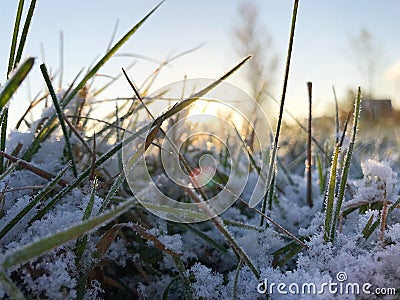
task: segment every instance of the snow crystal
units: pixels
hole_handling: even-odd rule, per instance
[[[199,263],[195,263],[190,270],[195,275],[196,281],[192,286],[193,287],[198,298],[202,297],[206,299],[223,299],[227,298],[227,292],[224,287],[223,283],[223,279],[222,275],[212,271],[211,269]]]

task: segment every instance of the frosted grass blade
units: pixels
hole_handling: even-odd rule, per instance
[[[75,239],[108,223],[129,209],[136,201],[132,199],[125,202],[119,206],[112,210],[100,215],[82,222],[82,223],[61,231],[52,235],[47,236],[37,241],[23,247],[11,253],[5,255],[1,265],[5,269],[22,264],[47,252],[71,240]]]
[[[15,72],[6,84],[0,94],[0,109],[2,109],[8,102],[31,70],[33,66],[34,62],[34,58],[31,57],[24,61],[24,62]]]
[[[330,239],[333,241],[334,239],[336,227],[339,217],[343,201],[347,182],[348,175],[351,163],[351,159],[353,152],[356,136],[358,128],[358,121],[360,116],[361,106],[361,89],[359,86],[358,91],[357,98],[355,102],[353,121],[352,135],[350,143],[346,155],[343,168],[342,167],[341,181],[339,186],[339,190],[335,212],[333,221],[330,235]]]
[[[274,174],[275,167],[275,163],[277,152],[279,139],[281,128],[282,121],[287,88],[289,75],[292,52],[293,47],[294,43],[294,37],[296,21],[299,2],[299,0],[295,0],[294,3],[292,15],[292,19],[288,50],[285,71],[284,80],[279,113],[274,142],[270,162],[267,178],[266,185],[266,192],[263,200],[262,207],[262,213],[265,213],[266,204],[267,200],[267,196]]]
[[[332,223],[334,203],[335,198],[336,182],[337,172],[338,158],[340,150],[339,144],[337,144],[334,151],[330,172],[328,189],[326,197],[325,217],[324,228],[324,241],[327,242],[330,240],[330,235]]]
[[[65,122],[63,113],[61,109],[56,95],[46,68],[45,64],[41,64],[40,67],[43,76],[54,104],[59,121],[60,124],[63,132],[63,136],[64,136],[67,155],[67,159],[71,161],[72,163],[72,168],[75,178],[77,175],[77,170],[75,165],[74,160],[71,143],[70,144],[69,135]]]

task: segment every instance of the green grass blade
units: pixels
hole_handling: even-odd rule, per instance
[[[262,206],[262,213],[265,213],[266,204],[268,191],[269,189],[274,175],[275,163],[277,152],[280,133],[281,129],[284,107],[289,75],[290,65],[294,40],[295,27],[296,23],[297,15],[299,0],[295,0],[294,3],[292,17],[291,29],[289,41],[285,71],[284,80],[279,113],[274,142],[268,172],[266,184],[266,191]]]
[[[6,105],[20,85],[32,68],[34,63],[34,58],[30,57],[19,67],[8,81],[4,87],[0,94],[0,109],[1,109]]]
[[[89,219],[92,213],[94,204],[95,193],[96,191],[97,179],[95,179],[92,183],[92,188],[89,200],[84,212],[83,216],[82,221]],[[77,239],[75,246],[76,262],[79,262],[87,246],[88,239],[88,235],[86,235],[82,237]]]
[[[174,223],[172,224],[183,229],[188,229],[191,231],[200,238],[207,242],[209,244],[215,249],[220,251],[225,254],[229,253],[228,252],[228,249],[226,248],[219,242],[210,237],[205,233],[194,226],[190,224]]]
[[[45,125],[41,129],[31,144],[26,151],[23,156],[23,160],[30,161],[32,157],[38,150],[42,141],[43,141],[48,137],[51,132],[53,132],[57,125],[55,116],[49,119]],[[70,85],[69,86],[66,92],[63,96],[63,99],[66,95],[73,87],[78,78],[83,71],[83,69],[81,69],[77,74]]]
[[[239,276],[241,269],[243,265],[243,262],[240,260],[236,270],[233,284],[232,299],[232,300],[236,300],[240,298],[238,296],[239,282]]]
[[[188,300],[195,299],[194,294],[194,292],[189,279],[186,275],[186,271],[185,266],[183,262],[180,258],[175,256],[170,256],[174,259],[175,263],[176,266],[179,272],[179,277],[181,278],[183,285],[183,289],[185,297],[183,298]]]
[[[280,267],[280,268],[284,267],[286,263],[300,252],[303,248],[302,246],[297,243],[293,241],[287,245],[279,249],[273,253],[274,258],[273,265],[275,268]]]
[[[329,241],[333,215],[333,210],[335,197],[336,183],[337,172],[338,158],[340,150],[339,144],[337,144],[335,148],[330,172],[328,189],[326,197],[325,217],[324,230],[324,241],[327,242]]]
[[[32,208],[36,206],[37,203],[45,198],[49,193],[62,178],[65,174],[69,168],[71,164],[69,161],[67,164],[57,176],[48,184],[46,188],[42,190],[39,194],[32,199],[27,206],[22,209],[0,232],[0,239],[12,229]]]
[[[8,114],[8,107],[5,107],[3,111],[2,112],[0,119],[0,151],[5,151],[6,142],[7,136]],[[0,158],[0,174],[2,174],[4,170],[4,158],[2,155]]]
[[[349,170],[350,169],[351,159],[353,152],[356,136],[358,128],[358,121],[360,116],[361,106],[361,88],[358,88],[358,93],[357,98],[355,102],[353,121],[352,135],[348,150],[345,158],[344,165],[341,176],[341,181],[339,187],[339,191],[337,199],[337,203],[331,230],[330,238],[333,242],[334,239],[336,227],[339,217],[343,201],[346,187]]]
[[[66,229],[52,235],[47,236],[37,241],[27,245],[9,254],[5,255],[2,264],[3,268],[7,269],[8,268],[19,265],[43,254],[69,241],[77,238],[93,230],[110,222],[117,217],[128,210],[137,201],[133,199],[125,202],[114,209],[98,216],[94,217],[79,224]]]
[[[119,188],[123,183],[125,179],[125,176],[123,172],[121,172],[121,173],[114,182],[108,193],[103,201],[99,210],[99,214],[103,212]]]
[[[30,4],[21,35],[18,48],[15,59],[13,68],[15,69],[19,63],[21,59],[22,55],[25,45],[27,37],[31,22],[32,18],[35,8],[36,4],[36,0],[32,0]]]
[[[176,283],[179,278],[178,276],[177,276],[173,278],[170,282],[166,288],[163,293],[162,300],[167,300],[171,298],[169,296],[168,298],[169,292],[170,291],[172,286]]]
[[[13,68],[15,58],[15,54],[17,43],[19,31],[20,24],[24,5],[24,0],[20,0],[18,6],[15,21],[12,39],[10,51],[8,67],[7,74],[7,79]]]
[[[18,288],[5,272],[2,270],[0,270],[0,282],[2,285],[2,286],[8,294],[10,296],[14,299],[17,300],[21,300],[26,299],[24,295]]]
[[[316,166],[318,173],[318,180],[319,184],[320,194],[323,194],[325,190],[326,180],[326,173],[325,173],[321,158],[319,154],[317,154],[316,157]]]
[[[313,205],[312,192],[312,172],[311,168],[312,164],[312,82],[307,82],[309,101],[309,108],[308,125],[307,144],[307,149],[306,170],[307,185],[306,196],[307,202],[310,207],[314,206]]]
[[[72,161],[72,169],[75,177],[77,177],[77,170],[74,161],[72,149],[69,138],[69,134],[65,122],[63,112],[60,106],[49,76],[45,64],[41,64],[40,67],[43,76],[54,104],[56,111],[63,133],[64,136],[67,155],[67,159],[71,161]]]
[[[362,232],[365,239],[367,240],[378,227],[380,223],[380,218],[379,218],[370,226],[369,221],[365,227]],[[388,209],[387,216],[389,216],[391,212],[395,209],[400,205],[400,196]]]

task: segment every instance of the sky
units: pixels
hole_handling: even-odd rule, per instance
[[[400,2],[395,0],[375,1],[353,0],[317,1],[301,0],[298,13],[286,106],[289,111],[299,117],[304,116],[308,108],[306,82],[313,81],[315,115],[333,111],[333,99],[332,86],[335,86],[339,101],[344,99],[349,89],[356,90],[358,86],[369,90],[367,76],[360,71],[360,65],[364,64],[362,54],[354,55],[349,41],[363,29],[370,31],[376,46],[376,72],[373,91],[376,98],[391,98],[395,107],[400,107],[400,41],[398,37]],[[113,57],[99,73],[114,76],[121,74],[121,67],[126,67],[137,61],[128,73],[139,87],[157,66],[157,62],[201,45],[199,49],[173,62],[161,73],[153,87],[154,90],[184,78],[217,78],[240,60],[234,48],[232,29],[237,21],[240,0],[197,1],[191,0],[166,0],[119,52],[144,56],[152,59],[152,61],[123,56]],[[104,54],[109,44],[117,23],[115,42],[152,9],[160,1],[146,0],[128,0],[108,1],[104,0],[66,1],[38,0],[24,55],[36,57],[36,64],[27,81],[11,102],[11,122],[27,108],[32,98],[45,87],[38,67],[43,61],[54,74],[60,67],[60,32],[64,33],[64,59],[63,86],[67,87],[82,68],[86,69]],[[271,94],[280,99],[289,36],[293,1],[285,0],[248,0],[257,7],[260,23],[272,40],[272,51],[278,57],[278,68],[274,75],[275,85]],[[18,1],[4,1],[0,1],[0,54],[0,83],[4,84],[13,27]],[[131,90],[124,79],[98,97],[105,98],[132,96]],[[245,72],[240,71],[227,80],[245,90],[249,88],[244,76]],[[97,81],[99,85],[106,80],[101,78]],[[25,1],[27,7],[30,1]]]

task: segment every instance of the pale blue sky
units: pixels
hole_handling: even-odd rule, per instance
[[[400,94],[394,80],[384,74],[400,60],[400,41],[398,33],[400,26],[400,1],[393,0],[377,1],[354,0],[316,1],[304,0],[300,3],[287,99],[287,108],[299,116],[307,110],[306,81],[314,81],[315,112],[322,112],[324,108],[331,107],[333,99],[331,86],[335,85],[339,98],[343,96],[349,87],[356,89],[358,85],[367,86],[366,77],[361,75],[352,59],[348,45],[349,36],[365,27],[372,33],[381,49],[375,91],[379,97],[392,98],[396,105],[400,106]],[[202,48],[176,61],[162,73],[154,89],[182,79],[184,75],[190,77],[216,78],[239,60],[233,48],[231,30],[236,19],[239,0],[200,1],[188,0],[167,0],[119,52],[144,55],[161,61],[169,56],[205,43]],[[119,23],[116,39],[121,36],[159,2],[151,0],[141,1],[72,0],[66,1],[38,0],[25,55],[37,57],[35,68],[30,77],[30,87],[33,96],[44,86],[38,65],[43,61],[39,45],[43,44],[46,64],[53,72],[59,67],[59,32],[63,30],[65,47],[64,56],[64,84],[70,83],[79,70],[92,64],[99,56],[104,54],[117,19]],[[259,8],[262,21],[272,38],[279,60],[274,96],[280,97],[293,1],[285,0],[252,0]],[[0,71],[2,75],[0,82],[4,82],[12,29],[18,1],[2,0],[0,4],[0,18],[2,25],[0,29]],[[151,62],[139,61],[129,73],[139,85],[157,65]],[[115,76],[134,59],[118,57],[111,60],[101,72]],[[124,80],[103,96],[124,96],[132,94]],[[17,106],[25,109],[29,104],[24,87],[14,100],[13,109],[18,112]],[[238,72],[230,81],[246,90],[246,86]]]

